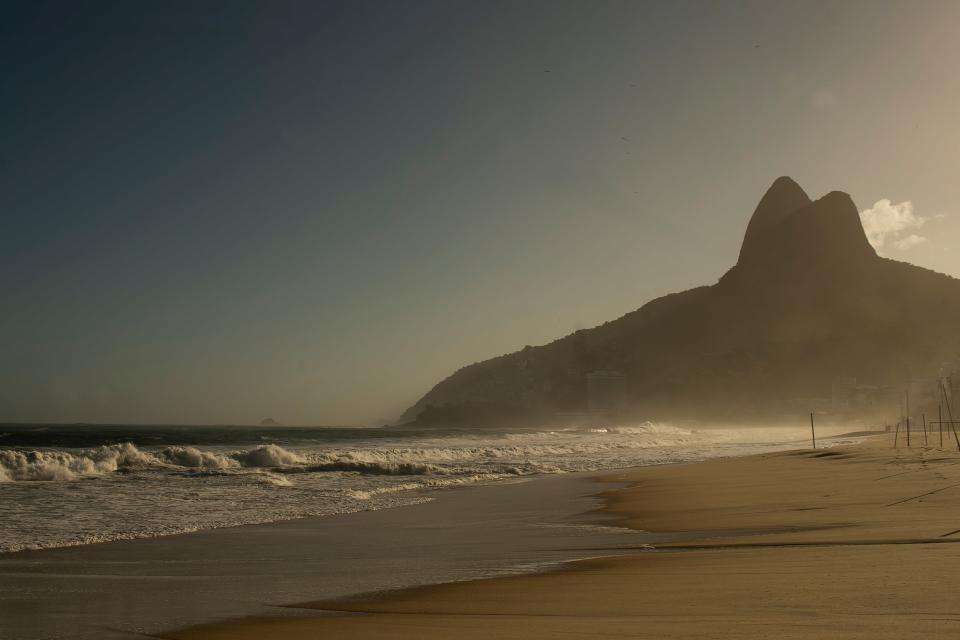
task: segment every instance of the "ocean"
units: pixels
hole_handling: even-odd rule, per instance
[[[433,500],[437,491],[469,485],[521,480],[537,476],[693,461],[807,446],[808,429],[686,428],[665,424],[644,423],[630,426],[534,430],[266,427],[228,426],[65,426],[3,425],[0,434],[0,553],[170,535],[226,527],[386,509]],[[834,444],[857,440],[853,437],[833,439]]]

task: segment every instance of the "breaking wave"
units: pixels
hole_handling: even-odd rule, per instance
[[[196,470],[210,472],[227,472],[244,468],[278,468],[304,462],[299,456],[273,444],[259,446],[249,450],[224,454],[201,450],[191,446],[173,446],[154,451],[142,451],[130,442],[70,452],[61,450],[0,450],[0,482],[23,481],[67,481],[119,472],[143,470]]]
[[[232,458],[245,467],[279,467],[290,465],[300,464],[304,462],[301,457],[274,444],[270,444],[257,447],[248,451],[243,451],[232,454]]]
[[[195,477],[259,474],[259,482],[287,486],[297,474],[341,474],[367,476],[485,477],[490,478],[587,470],[684,459],[693,450],[747,440],[756,442],[769,437],[760,430],[748,437],[743,430],[713,430],[707,432],[651,423],[629,426],[504,434],[489,440],[485,437],[425,438],[411,442],[417,446],[397,446],[405,443],[395,441],[351,448],[302,446],[292,451],[275,444],[264,444],[246,449],[214,451],[185,445],[140,449],[128,442],[85,449],[0,450],[0,482],[41,481],[68,481],[117,473],[164,472]]]
[[[128,442],[80,450],[0,450],[0,482],[35,481],[68,481],[120,472],[163,470],[212,474],[241,472],[246,469],[268,469],[274,472],[272,483],[283,484],[276,473],[285,474],[337,472],[370,475],[422,476],[479,475],[521,475],[557,471],[555,467],[543,462],[544,458],[591,455],[626,450],[682,445],[690,442],[694,432],[670,426],[646,423],[640,426],[585,430],[574,435],[562,432],[540,434],[535,442],[528,442],[529,434],[509,435],[495,444],[444,446],[366,448],[315,452],[293,452],[275,444],[265,444],[250,449],[227,452],[214,452],[190,446],[171,446],[161,449],[145,451]]]
[[[5,535],[0,536],[0,552],[165,535],[222,527],[397,507],[427,501],[432,490],[553,473],[579,472],[688,461],[796,447],[799,439],[808,437],[807,429],[684,429],[669,425],[646,423],[637,425],[498,433],[458,430],[409,434],[362,430],[356,432],[308,430],[276,440],[244,439],[225,430],[218,443],[199,447],[176,441],[147,445],[143,440],[86,448],[44,446],[0,448],[0,514]],[[179,431],[159,434],[172,439]]]
[[[151,456],[146,455],[131,444],[125,443],[120,445],[102,446],[76,455],[63,451],[28,451],[6,450],[0,451],[0,481],[37,480],[71,480],[81,476],[100,475],[116,471],[122,468],[137,466],[145,466],[158,462]]]

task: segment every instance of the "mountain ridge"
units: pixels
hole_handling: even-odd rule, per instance
[[[947,275],[878,256],[864,233],[857,209],[849,195],[838,190],[812,201],[794,180],[784,176],[773,181],[748,222],[738,261],[714,283],[660,297],[619,318],[590,329],[584,329],[541,346],[528,348],[463,367],[434,387],[404,413],[400,421],[421,423],[515,424],[552,422],[567,414],[587,411],[591,402],[590,377],[596,372],[615,372],[623,389],[623,405],[617,412],[624,419],[663,419],[667,417],[724,420],[769,419],[795,410],[809,398],[829,396],[832,379],[852,376],[876,387],[904,385],[960,354],[960,281]]]

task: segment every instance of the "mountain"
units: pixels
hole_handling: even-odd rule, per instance
[[[813,202],[794,180],[781,176],[766,192],[749,221],[737,263],[715,284],[661,297],[614,321],[576,332],[544,346],[532,347],[464,367],[435,386],[401,416],[403,422],[491,424],[547,423],[568,418],[562,415],[606,407],[622,419],[766,420],[805,412],[836,398],[836,385],[860,389],[860,404],[882,404],[882,411],[893,410],[902,389],[914,379],[935,379],[944,362],[960,362],[960,280],[925,269],[878,256],[863,231],[857,208],[849,195],[836,190]]]

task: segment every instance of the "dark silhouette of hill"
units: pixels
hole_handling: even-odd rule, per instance
[[[601,370],[621,373],[625,400],[621,415],[626,419],[694,418],[720,421],[764,419],[810,409],[804,399],[830,396],[833,379],[851,375],[863,384],[898,387],[917,377],[933,378],[944,361],[956,361],[960,350],[960,280],[929,270],[878,256],[866,239],[855,204],[847,194],[835,191],[813,202],[791,178],[781,177],[768,189],[749,222],[737,264],[715,284],[661,297],[618,319],[591,329],[581,330],[553,342],[466,366],[438,384],[403,414],[402,420],[422,423],[516,424],[550,422],[560,413],[584,411],[587,405],[587,374]]]

